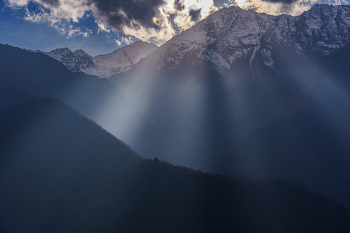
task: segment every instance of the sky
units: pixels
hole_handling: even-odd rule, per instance
[[[180,32],[189,28],[199,21],[218,10],[233,5],[274,15],[284,14],[299,15],[310,8],[314,3],[349,4],[350,0],[225,0],[1,0],[0,5],[0,43],[33,50],[50,51],[54,49],[67,47],[73,51],[81,49],[93,56],[112,52],[117,49],[140,40],[147,41],[159,45],[164,43]]]

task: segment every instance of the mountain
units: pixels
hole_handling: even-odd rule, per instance
[[[132,149],[96,124],[83,116],[63,102],[53,98],[37,98],[17,89],[9,88],[0,88],[0,183],[0,202],[2,207],[0,211],[0,226],[1,232],[21,232],[25,231],[44,232],[48,229],[58,232],[61,228],[61,223],[72,224],[80,221],[87,223],[90,217],[98,217],[97,212],[91,211],[96,208],[106,213],[109,205],[113,206],[113,200],[104,198],[108,191],[113,190],[114,179],[121,171],[124,166],[138,161],[141,159]]]
[[[350,106],[348,75],[349,56],[347,56],[350,37],[350,6],[315,5],[308,11],[296,17],[286,15],[272,16],[234,7],[226,8],[213,14],[164,44],[126,73],[109,79],[119,87],[122,93],[134,103],[143,107],[145,115],[156,127],[160,128],[165,142],[156,155],[161,159],[209,172],[260,177],[278,177],[290,180],[327,195],[343,203],[348,203],[349,190],[343,187],[349,183],[348,171],[350,167],[346,154],[350,152],[346,142],[350,135],[350,126],[347,122]]]
[[[168,151],[159,154],[170,154],[178,148],[182,148],[181,153],[175,153],[169,157],[173,158],[182,154],[181,162],[171,161],[193,167],[197,162],[189,162],[195,156],[203,158],[203,154],[210,154],[207,164],[219,154],[226,154],[251,132],[283,116],[292,115],[307,106],[309,100],[306,93],[309,85],[318,86],[316,78],[312,84],[305,83],[303,79],[296,78],[307,74],[310,67],[316,67],[319,59],[330,55],[350,42],[349,6],[316,5],[308,11],[296,17],[286,15],[272,16],[236,7],[225,8],[213,14],[164,44],[126,73],[110,77],[109,80],[117,85],[120,91],[137,106],[141,106],[147,119],[173,138],[168,140],[177,145]],[[212,145],[204,150],[201,146],[194,148],[193,138],[200,145]]]
[[[350,59],[348,55],[349,25],[349,6],[316,5],[298,17],[285,16],[270,16],[233,7],[218,11],[160,47],[128,71],[112,77],[108,80],[69,71],[57,61],[42,54],[32,53],[8,46],[1,46],[0,65],[2,72],[0,79],[1,86],[18,88],[39,97],[52,96],[63,100],[116,136],[129,144],[144,157],[158,157],[162,160],[209,172],[260,177],[285,178],[333,198],[338,202],[347,203],[348,190],[343,187],[349,180],[348,158],[344,155],[350,151],[347,145],[350,129],[348,122],[350,103],[349,93],[350,89],[347,76]],[[237,161],[242,162],[246,170],[237,168]],[[229,64],[229,68],[220,68],[224,61]],[[258,170],[251,169],[259,163]],[[108,81],[118,84],[118,88]],[[251,159],[254,154],[258,159]],[[265,142],[270,148],[264,147]],[[129,98],[124,98],[121,92]]]
[[[322,0],[317,3],[321,4],[325,4],[340,5],[349,5],[350,1],[349,3],[349,0]]]
[[[0,44],[0,207],[0,232],[234,232],[349,232],[350,212],[332,199],[346,206],[349,195],[349,172],[350,106],[348,74],[349,53],[347,22],[347,8],[317,5],[296,19],[295,28],[299,33],[273,29],[260,32],[265,43],[271,42],[271,56],[265,55],[263,42],[257,48],[248,46],[254,37],[251,30],[248,34],[242,33],[260,19],[279,19],[274,17],[229,7],[235,13],[226,15],[235,18],[230,27],[244,25],[231,34],[242,32],[237,43],[246,46],[246,54],[235,58],[229,68],[220,69],[214,53],[202,58],[193,50],[188,51],[178,62],[175,54],[168,54],[170,41],[156,50],[125,73],[109,78],[118,84],[118,88],[106,79],[70,71],[58,61],[43,54],[35,53]],[[153,160],[143,160],[125,144],[79,113],[93,119],[115,135],[120,135],[151,157],[158,156]],[[237,178],[206,173],[162,162],[157,157],[209,171],[239,176],[246,175],[255,178]],[[210,21],[225,10],[209,16],[208,26],[209,36],[225,21],[225,17],[211,28]],[[210,51],[222,54],[226,50],[220,43]],[[283,178],[301,184],[312,191],[287,181],[261,178]],[[288,45],[294,36],[300,46]],[[278,16],[286,19],[286,26],[293,22],[289,16]],[[210,50],[212,44],[208,44],[202,54]],[[225,36],[214,35],[218,42]],[[233,51],[229,51],[226,57],[232,57]],[[188,44],[196,44],[198,37]],[[120,93],[128,94],[128,100]]]
[[[257,129],[246,138],[230,153],[223,158],[218,166],[223,173],[233,175],[244,175],[252,177],[278,177],[296,182],[325,195],[330,196],[350,208],[350,176],[349,172],[350,160],[348,156],[350,149],[348,142],[350,138],[349,130],[350,126],[348,119],[350,115],[349,95],[350,85],[348,76],[349,72],[348,62],[350,62],[350,46],[349,44],[330,55],[319,59],[316,67],[311,67],[308,73],[296,78],[300,80],[305,79],[308,84],[306,92],[309,98],[308,105],[302,111],[286,117],[282,117],[261,128]]]
[[[93,57],[89,55],[82,50],[78,50],[73,52],[66,48],[62,48],[54,50],[50,52],[42,52],[57,60],[67,67],[70,70],[74,72],[82,72],[89,75],[93,75],[97,76],[101,78],[107,78],[113,75],[119,74],[125,72],[142,59],[155,50],[157,46],[153,44],[141,41],[138,41],[135,43],[122,48],[118,49],[112,53],[97,56]]]
[[[200,67],[209,62],[213,69],[222,74],[228,74],[238,60],[247,60],[252,77],[256,81],[263,81],[258,68],[265,67],[266,74],[278,72],[279,65],[287,59],[279,56],[280,52],[287,51],[291,52],[290,57],[294,58],[304,54],[311,55],[316,57],[328,55],[348,43],[349,19],[348,21],[349,6],[337,6],[316,4],[308,11],[299,16],[294,17],[287,15],[274,16],[258,13],[252,10],[244,10],[238,7],[224,8],[201,21],[191,28],[174,37],[147,59],[152,61],[153,67],[157,72],[169,72],[186,68],[194,69]]]
[[[131,104],[120,92],[118,88],[106,79],[100,79],[97,77],[80,73],[74,73],[70,71],[62,64],[46,55],[27,51],[7,45],[0,45],[0,87],[7,87],[16,88],[28,93],[36,97],[52,97],[64,101],[83,115],[96,122],[115,136],[132,145],[135,150],[142,155],[149,154],[155,142],[152,142],[157,130],[149,123],[136,107]]]
[[[279,178],[296,182],[318,193],[331,197],[336,201],[350,208],[350,172],[349,174],[350,162],[349,153],[350,149],[347,143],[350,139],[349,133],[343,133],[342,130],[334,129],[337,125],[330,125],[327,120],[309,110],[297,114],[293,116],[281,118],[252,133],[238,146],[229,154],[223,158],[217,166],[221,168],[222,173],[234,176],[240,175],[252,177]],[[349,130],[349,124],[340,116],[335,116],[344,130]],[[349,107],[341,113],[344,113],[344,118],[348,118],[350,115]]]
[[[140,63],[139,69],[148,69],[151,75],[158,73],[165,74],[177,72],[181,74],[192,72],[199,75],[203,68],[207,67],[223,76],[245,76],[246,81],[257,83],[267,88],[275,83],[280,75],[284,72],[289,63],[304,55],[314,58],[327,56],[341,48],[349,42],[349,30],[350,24],[348,17],[350,10],[349,6],[316,5],[308,11],[299,16],[294,17],[288,15],[274,16],[258,13],[252,10],[244,10],[238,7],[225,8],[211,15],[166,43],[145,59],[143,68]],[[113,79],[115,83],[119,84],[118,79]],[[132,91],[126,96],[132,95]],[[290,56],[285,56],[286,52]],[[122,85],[120,85],[123,93]]]
[[[199,172],[179,166],[174,166],[170,164],[155,160],[142,160],[126,171],[132,181],[129,188],[133,191],[126,202],[130,208],[125,212],[122,221],[126,223],[120,230],[124,232],[211,232],[215,231],[224,232],[314,232],[345,232],[349,230],[349,212],[338,205],[333,205],[330,200],[291,183],[280,180],[268,180],[230,177]]]
[[[243,76],[251,82],[258,83],[266,88],[275,84],[278,78],[285,71],[287,64],[303,55],[314,58],[327,56],[341,48],[349,42],[349,6],[316,5],[308,11],[299,16],[294,17],[288,15],[274,16],[258,13],[252,10],[244,10],[238,7],[225,8],[211,15],[191,28],[176,36],[158,49],[145,60],[143,69],[151,70],[150,75],[157,73],[165,74],[178,72],[182,74],[194,72],[199,75],[203,68],[208,67],[223,76]],[[119,84],[118,79],[113,79],[115,83]],[[290,56],[285,56],[286,52]],[[132,95],[132,90],[128,95]]]
[[[93,58],[82,50],[78,50],[73,52],[71,51],[67,48],[61,48],[48,52],[42,52],[57,60],[67,67],[70,71],[75,72],[81,72],[89,74],[92,74],[87,72],[82,72],[86,70],[97,69],[97,67],[92,60]]]
[[[0,228],[1,232],[151,232],[208,232],[217,231],[264,232],[348,232],[350,213],[345,209],[328,198],[286,181],[261,179],[238,178],[209,174],[151,159],[143,160],[125,144],[61,101],[53,98],[37,98],[17,89],[1,87],[0,92],[0,206]]]

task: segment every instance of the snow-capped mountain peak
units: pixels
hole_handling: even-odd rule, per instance
[[[242,59],[248,61],[251,68],[252,77],[254,75],[254,63],[259,62],[264,68],[273,70],[277,62],[272,53],[279,50],[290,51],[289,57],[296,57],[303,54],[319,57],[328,55],[350,42],[350,6],[315,5],[308,11],[299,16],[294,17],[287,15],[273,16],[249,10],[244,10],[238,7],[224,8],[199,22],[191,28],[174,37],[159,48],[153,44],[141,41],[135,43],[119,49],[111,53],[92,57],[81,50],[72,53],[68,48],[54,50],[46,54],[60,61],[72,71],[95,75],[101,78],[107,78],[128,71],[144,57],[150,62],[157,72],[171,72],[189,64],[199,69],[204,63],[210,63],[211,68],[224,75],[228,73],[235,62]]]
[[[138,41],[135,43],[127,46],[116,50],[112,53],[100,55],[93,57],[89,55],[83,50],[77,50],[73,52],[67,48],[62,48],[54,50],[50,52],[44,53],[59,61],[63,64],[69,69],[74,72],[82,72],[88,74],[97,76],[101,78],[107,78],[114,75],[124,72],[128,70],[134,65],[153,51],[158,48],[156,45],[142,41]]]
[[[65,59],[63,58],[71,54],[72,52],[71,50],[66,47],[67,48],[59,48],[52,51],[51,51],[49,55],[55,59],[61,62]]]
[[[293,53],[289,56],[297,56],[303,54],[307,54],[318,57],[326,56],[340,48],[350,41],[350,6],[315,5],[308,11],[299,16],[294,17],[287,15],[273,16],[256,12],[252,10],[244,10],[238,7],[233,7],[225,8],[211,15],[198,23],[191,28],[174,37],[161,47],[157,52],[157,56],[150,58],[154,60],[153,64],[157,67],[157,72],[170,72],[180,68],[186,56],[186,63],[191,63],[198,68],[205,62],[210,62],[215,70],[222,74],[226,74],[237,60],[244,59],[250,61],[252,68],[254,62],[261,61],[264,65],[273,69],[275,61],[272,56],[274,48],[285,49],[292,47]],[[191,56],[191,61],[188,60],[188,56]]]
[[[84,51],[80,49],[73,52],[73,54],[77,57],[92,57],[89,55]]]
[[[157,48],[159,48],[155,45],[150,43],[139,41],[135,43],[119,49],[111,53],[97,56],[94,59],[97,63],[102,64],[106,67],[119,67],[121,71],[125,71],[129,67],[135,64],[152,52]]]

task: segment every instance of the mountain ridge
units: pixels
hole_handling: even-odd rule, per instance
[[[89,55],[84,51],[80,49],[73,52],[66,48],[55,49],[50,52],[41,52],[59,61],[63,64],[70,70],[74,72],[82,72],[86,74],[98,76],[100,78],[107,78],[113,75],[125,72],[142,59],[155,50],[157,46],[150,43],[141,41],[138,41],[133,44],[120,48],[116,50],[111,53],[98,55],[94,57]]]
[[[2,72],[0,76],[0,87],[13,87],[21,90],[38,97],[53,97],[62,100],[77,110],[83,115],[93,120],[115,136],[132,145],[135,150],[144,155],[144,149],[139,150],[139,143],[137,146],[131,141],[140,139],[141,136],[132,137],[126,135],[133,135],[133,130],[139,130],[147,132],[148,138],[152,137],[156,130],[140,113],[130,102],[126,97],[122,95],[117,87],[106,79],[101,79],[95,76],[85,74],[80,72],[76,73],[70,71],[60,62],[46,55],[27,51],[7,45],[0,45],[0,68]],[[143,139],[143,147],[147,145],[148,141]],[[135,129],[135,125],[143,123],[139,128]]]

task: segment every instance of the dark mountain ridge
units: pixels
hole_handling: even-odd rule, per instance
[[[342,206],[323,205],[331,200],[312,192],[305,193],[305,189],[300,186],[281,180],[253,179],[241,177],[237,178],[200,172],[180,166],[176,166],[160,161],[147,159],[137,163],[128,171],[133,182],[131,188],[133,194],[128,199],[134,203],[126,213],[126,219],[130,216],[139,216],[141,221],[125,226],[125,231],[132,232],[160,232],[164,231],[175,232],[230,232],[234,231],[243,232],[287,232],[292,231],[303,232],[318,231],[322,232],[335,231],[347,231],[349,228],[347,211]],[[331,212],[336,213],[343,212],[337,217],[327,217]],[[332,225],[334,220],[339,225]],[[310,203],[314,207],[308,207]],[[167,209],[166,213],[161,211]]]
[[[300,186],[281,180],[238,178],[209,174],[179,166],[175,166],[156,159],[141,160],[129,147],[61,101],[50,98],[36,98],[16,89],[1,88],[0,93],[0,152],[1,156],[0,171],[0,232],[174,232],[230,232],[234,231],[245,232],[348,232],[350,213],[345,209],[324,196],[311,192]]]
[[[113,187],[115,177],[119,174],[124,166],[137,161],[141,159],[132,149],[90,120],[82,116],[76,111],[61,101],[51,98],[37,98],[15,89],[0,88],[0,95],[0,162],[0,202],[2,207],[0,211],[0,226],[1,232],[63,232],[68,225],[74,229],[74,221],[78,224],[78,229],[84,229],[78,222],[86,224],[93,219],[99,219],[99,213],[104,213],[106,217],[111,208],[118,208],[112,199],[106,197],[108,192],[115,191]]]
[[[148,145],[153,138],[157,131],[145,118],[136,107],[135,107],[119,92],[118,88],[107,80],[88,75],[81,73],[74,73],[69,70],[59,62],[46,55],[27,51],[7,45],[0,45],[0,87],[11,87],[16,88],[38,97],[50,97],[57,98],[65,102],[85,116],[95,121],[114,135],[119,137],[134,147],[139,153],[143,154],[150,149]],[[139,123],[141,126],[133,132],[132,130]]]

